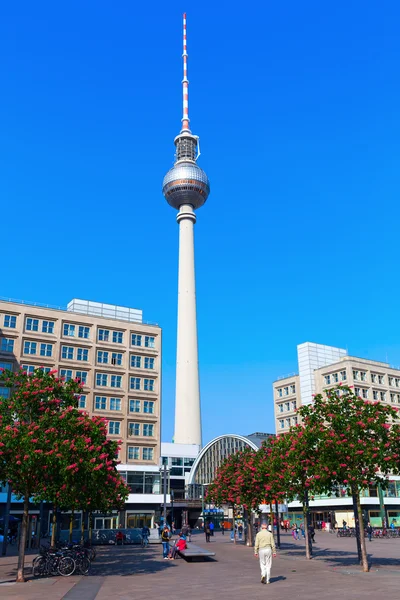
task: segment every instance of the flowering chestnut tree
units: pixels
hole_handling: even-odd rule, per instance
[[[30,376],[22,369],[15,373],[7,370],[0,373],[0,385],[11,389],[10,398],[0,398],[0,438],[1,480],[10,484],[15,495],[24,499],[24,504],[17,574],[17,581],[24,581],[24,560],[28,520],[29,498],[33,498],[41,488],[44,477],[48,468],[46,452],[48,448],[45,431],[50,427],[56,427],[59,415],[69,406],[77,403],[76,396],[80,391],[80,384],[74,381],[65,382],[55,376],[55,372],[45,373],[43,369],[37,369]]]
[[[315,445],[315,451],[318,455],[318,468],[313,475],[330,479],[331,486],[340,484],[347,487],[353,498],[359,517],[361,516],[360,489],[372,485],[387,486],[389,473],[399,473],[399,431],[397,409],[383,403],[367,401],[357,396],[349,387],[338,386],[315,397],[313,404],[302,406],[298,411],[302,418],[305,430],[310,430],[319,438]],[[364,534],[360,535],[359,522],[356,521],[356,529],[361,551],[361,561],[364,572],[368,571],[368,561]]]
[[[124,501],[129,491],[116,470],[118,443],[107,439],[106,422],[98,417],[91,417],[77,409],[78,395],[81,391],[81,385],[76,381],[65,381],[55,375],[55,371],[47,373],[41,367],[29,375],[22,370],[15,372],[5,371],[0,374],[0,384],[11,389],[11,398],[0,398],[0,479],[8,482],[16,495],[24,498],[24,506],[18,564],[17,581],[24,581],[24,561],[28,520],[29,500],[53,502],[55,507],[60,506],[74,510],[78,508],[99,509],[107,512]]]

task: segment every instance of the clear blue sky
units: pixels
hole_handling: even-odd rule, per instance
[[[176,324],[178,231],[173,210],[161,195],[161,180],[173,161],[173,138],[179,132],[181,113],[181,12],[187,10],[191,126],[201,138],[201,165],[210,177],[212,192],[205,206],[199,211],[196,232],[197,293],[204,441],[224,432],[274,431],[271,383],[277,376],[296,370],[296,345],[307,340],[349,348],[350,353],[400,364],[399,274],[400,44],[398,32],[399,2],[320,1],[244,4],[213,2],[155,2],[148,4],[123,0],[115,2],[72,0],[68,3],[23,1],[3,4],[0,22],[1,89],[0,180],[3,261],[1,295],[60,305],[75,297],[143,308],[145,319],[159,322],[164,330],[163,381],[163,439],[170,440],[173,430]]]

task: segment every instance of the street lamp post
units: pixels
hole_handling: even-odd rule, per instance
[[[174,493],[172,489],[170,490],[171,504],[171,529],[172,527],[172,523],[174,523]]]
[[[164,527],[167,523],[167,473],[169,469],[167,465],[165,464],[161,467],[160,468],[160,472],[162,477],[163,491],[164,500],[163,509],[163,525]]]

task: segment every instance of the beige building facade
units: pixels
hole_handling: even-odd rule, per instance
[[[92,415],[99,415],[108,419],[108,434],[110,438],[122,441],[119,459],[122,464],[158,466],[160,457],[161,373],[161,327],[143,323],[142,311],[75,299],[69,303],[66,310],[41,307],[17,302],[0,301],[0,367],[16,369],[22,366],[28,373],[41,366],[48,370],[57,369],[59,375],[66,379],[77,378],[83,383],[82,394],[79,399],[79,407]],[[0,394],[7,396],[10,390],[0,387]]]
[[[308,343],[298,345],[299,372],[290,376],[278,379],[273,384],[274,409],[276,434],[288,431],[289,427],[297,424],[299,420],[295,410],[303,404],[309,404],[312,400],[312,395],[320,393],[339,384],[353,386],[355,393],[366,400],[386,402],[399,408],[400,402],[400,369],[392,367],[388,363],[355,357],[347,355],[347,350]]]

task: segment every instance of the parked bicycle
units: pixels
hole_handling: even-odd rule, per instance
[[[41,547],[39,556],[35,557],[32,563],[32,571],[34,577],[44,576],[59,575],[66,577],[71,575],[76,572],[83,575],[88,574],[91,564],[91,557],[95,557],[95,553],[91,548],[87,548],[79,544],[71,544],[59,543],[56,548],[46,547]]]

